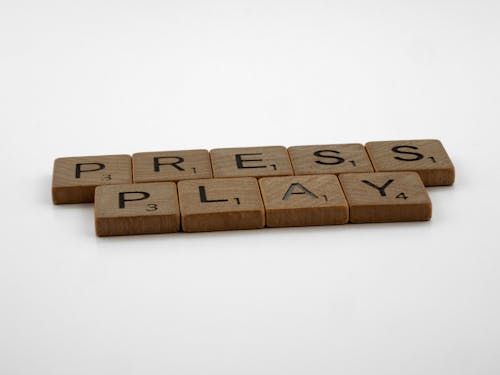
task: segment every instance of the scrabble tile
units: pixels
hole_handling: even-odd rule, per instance
[[[233,148],[212,149],[210,152],[214,177],[218,178],[229,177],[257,177],[270,176],[293,175],[293,171],[286,148],[281,146],[269,146],[265,147]]]
[[[413,171],[418,172],[425,186],[429,186],[450,185],[454,183],[455,175],[455,170],[452,162],[442,144],[439,140],[404,140],[402,141],[393,141],[371,142],[366,144],[367,151],[374,167],[376,172],[403,171]]]
[[[224,179],[183,180],[178,183],[179,200],[182,220],[182,230],[188,232],[195,232],[240,229],[254,229],[264,227],[265,223],[264,208],[257,180],[253,178],[226,178]]]
[[[338,144],[336,145],[323,145],[293,146],[288,148],[288,150],[295,175],[328,174],[350,173],[363,172],[373,172],[373,167],[364,147],[362,144]]]
[[[384,173],[367,173],[341,174],[339,178],[349,205],[350,213],[350,222],[357,223],[389,222],[404,221],[419,221],[430,220],[432,212],[432,205],[427,192],[417,172],[386,172]]]
[[[70,157],[57,158],[54,162],[52,189],[52,196],[54,204],[80,203],[90,203],[94,201],[94,195],[95,187],[99,185],[124,184],[132,182],[131,156],[127,155],[106,155],[104,156]]]
[[[115,185],[100,186],[96,188],[95,197],[95,221],[96,235],[101,236],[130,235],[177,232],[180,228],[180,217],[176,184],[172,182],[159,182],[157,183],[150,183]]]
[[[193,179],[212,178],[212,170],[208,150],[186,150],[182,151],[150,152],[137,153],[132,156],[133,162],[133,179],[135,183],[143,182],[176,181],[187,179]]]
[[[336,175],[322,175],[293,176],[279,177],[267,177],[259,180],[262,195],[266,213],[266,227],[274,227],[305,226],[314,225],[344,224],[348,222],[349,208]]]

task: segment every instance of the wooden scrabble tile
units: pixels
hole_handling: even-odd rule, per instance
[[[414,172],[387,172],[383,173],[367,173],[343,174],[339,176],[340,181],[349,205],[350,213],[350,222],[357,223],[390,222],[403,221],[419,221],[430,220],[432,212],[432,206],[429,196],[418,174]]]
[[[337,144],[335,145],[323,145],[293,146],[288,148],[288,150],[295,175],[328,174],[350,173],[361,172],[373,172],[373,168],[365,149],[362,144]]]
[[[150,183],[115,185],[100,186],[96,188],[95,197],[95,221],[96,235],[101,236],[130,235],[177,232],[180,228],[180,217],[176,184],[172,182],[159,182],[157,183]]]
[[[133,179],[135,183],[142,182],[177,181],[187,179],[193,179],[212,178],[212,170],[208,150],[186,150],[182,151],[150,152],[137,153],[132,156],[133,162]]]
[[[264,227],[265,223],[264,208],[257,180],[253,178],[226,178],[220,179],[184,180],[178,183],[178,188],[183,232],[195,232],[240,229],[254,229]]]
[[[349,208],[336,175],[322,175],[293,176],[279,177],[267,177],[259,180],[261,191],[266,212],[266,227],[272,227],[305,226],[314,225],[344,224],[348,222]]]
[[[403,171],[416,171],[420,176],[425,186],[450,185],[454,183],[455,175],[455,170],[452,162],[442,144],[439,140],[405,140],[401,141],[392,141],[370,142],[366,144],[367,151],[374,167],[376,172]]]
[[[257,177],[270,176],[293,175],[293,171],[286,148],[281,146],[269,146],[265,147],[233,148],[212,149],[210,152],[214,177],[218,178],[227,177]]]
[[[90,203],[94,201],[94,195],[95,187],[99,185],[124,184],[132,182],[131,156],[127,155],[107,155],[105,156],[65,157],[56,159],[54,163],[52,189],[53,202],[56,204],[79,203]]]

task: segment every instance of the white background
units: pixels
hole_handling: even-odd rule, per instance
[[[0,125],[1,131],[0,374],[121,374],[346,374],[500,374],[499,172],[500,78],[500,4],[497,0],[349,1],[0,1]],[[50,195],[52,164],[55,157],[234,146],[319,144],[419,138],[441,138],[456,166],[457,180],[455,186],[430,189],[434,210],[432,222],[140,236],[102,239],[94,236],[92,205],[52,206]]]

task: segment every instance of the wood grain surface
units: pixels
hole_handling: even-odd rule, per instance
[[[133,154],[132,158],[133,162],[133,178],[135,183],[144,182],[177,181],[187,179],[191,179],[212,178],[212,169],[208,150],[184,150],[180,151],[146,152]]]
[[[268,146],[264,147],[232,148],[213,149],[210,152],[214,177],[218,178],[231,177],[259,177],[270,176],[293,175],[293,170],[290,161],[288,153],[286,148],[282,146]]]
[[[160,182],[156,183],[148,183],[100,186],[96,188],[95,199],[95,221],[96,235],[101,236],[130,235],[177,232],[180,228],[180,214],[176,184],[171,182]]]
[[[292,146],[288,150],[295,175],[326,174],[352,173],[361,172],[374,172],[373,167],[364,147],[362,144],[330,144],[324,145]]]
[[[402,171],[416,171],[420,176],[425,186],[453,185],[455,178],[455,168],[442,143],[438,140],[429,139],[431,140],[413,140],[391,141],[370,142],[366,144],[366,148],[376,172]]]
[[[273,177],[267,177],[259,180],[261,191],[266,212],[266,227],[273,227],[304,226],[317,225],[344,224],[348,222],[349,208],[338,179],[335,175],[324,175]]]
[[[385,172],[379,173],[341,174],[339,178],[349,205],[351,223],[393,222],[398,221],[421,221],[430,220],[432,213],[432,204],[426,189],[419,176],[416,172]]]
[[[54,162],[52,188],[52,197],[54,204],[85,203],[90,203],[94,201],[94,195],[95,187],[100,185],[124,184],[132,182],[132,176],[131,157],[128,155],[106,155],[102,156],[66,157],[56,159]]]
[[[178,184],[179,199],[182,221],[182,231],[191,232],[262,228],[265,224],[264,208],[257,180],[253,178],[226,178],[223,179],[182,180]]]

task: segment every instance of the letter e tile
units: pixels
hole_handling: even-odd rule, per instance
[[[214,149],[210,151],[214,177],[218,178],[229,177],[255,177],[272,176],[293,175],[293,170],[290,161],[288,153],[286,148],[281,146],[268,146],[266,147],[232,148]]]

